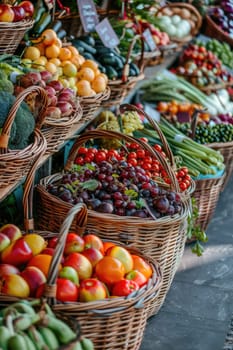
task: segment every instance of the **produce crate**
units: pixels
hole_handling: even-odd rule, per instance
[[[38,157],[40,157],[46,150],[47,145],[46,140],[41,130],[42,125],[44,121],[48,100],[44,89],[37,86],[33,86],[26,89],[18,95],[3,125],[0,137],[0,179],[1,177],[0,186],[0,195],[3,190],[10,185],[14,185],[24,178],[28,173],[32,165]],[[17,112],[22,102],[32,93],[37,95],[39,98],[39,110],[34,131],[33,140],[27,147],[21,150],[10,150],[8,147],[9,140],[12,127]]]
[[[205,17],[204,32],[203,34],[211,38],[213,38],[219,40],[220,42],[224,42],[228,43],[232,48],[233,46],[233,39],[225,32],[212,20],[210,16],[206,15]]]
[[[184,234],[187,223],[188,211],[188,202],[185,198],[182,202],[182,210],[180,214],[176,214],[172,217],[168,216],[156,220],[144,219],[136,217],[120,216],[112,214],[99,213],[93,210],[88,210],[88,215],[87,230],[96,234],[101,238],[110,239],[115,241],[119,241],[135,248],[159,262],[163,275],[163,283],[158,297],[155,304],[151,305],[151,315],[156,313],[159,309],[164,301],[177,268],[178,262],[181,256],[185,242],[185,236]],[[47,191],[47,186],[62,178],[62,174],[58,173],[47,177],[41,180],[39,185],[37,186],[38,198],[37,215],[38,213],[38,224],[40,229],[48,228],[52,231],[56,231],[70,208],[72,204],[63,201]],[[170,177],[171,181],[170,189],[179,192],[179,186],[174,173],[165,159],[148,145],[142,141],[119,133],[99,130],[97,131],[89,131],[79,137],[71,149],[65,169],[67,170],[71,169],[79,147],[91,139],[106,138],[123,140],[127,142],[135,142],[148,151],[159,160]],[[55,214],[53,208],[57,208],[57,214]]]

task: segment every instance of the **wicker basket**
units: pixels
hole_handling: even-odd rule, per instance
[[[14,54],[21,41],[22,40],[25,33],[33,27],[34,21],[35,20],[29,19],[24,19],[24,20],[17,22],[7,23],[9,22],[0,22],[0,54],[4,54],[8,53],[10,54]]]
[[[144,219],[133,217],[128,217],[99,213],[93,210],[89,210],[87,226],[87,230],[96,234],[102,238],[118,241],[133,247],[144,253],[159,262],[163,275],[163,282],[159,296],[156,300],[156,304],[152,305],[151,314],[156,314],[164,301],[172,280],[176,271],[178,258],[180,257],[181,251],[180,236],[181,228],[186,225],[188,213],[188,206],[187,201],[184,201],[182,211],[179,215],[177,214],[172,217],[166,217],[156,220]],[[41,180],[37,187],[38,197],[37,204],[38,224],[40,229],[48,229],[56,232],[65,216],[72,205],[48,193],[47,188],[48,184],[56,182],[63,176],[59,173],[47,177]],[[114,132],[100,130],[86,132],[78,138],[72,148],[65,168],[67,170],[71,169],[79,147],[87,141],[91,139],[104,138],[113,138],[138,143],[142,147],[152,153],[153,156],[157,157],[170,177],[172,183],[170,188],[179,193],[179,186],[174,173],[164,158],[147,144],[140,140],[135,139],[129,136]],[[56,208],[57,212],[55,215],[53,208]]]
[[[46,117],[43,128],[42,127],[42,132],[46,139],[47,143],[47,147],[46,154],[50,155],[59,150],[58,149],[64,142],[68,137],[73,135],[78,129],[77,123],[78,124],[82,117],[82,109],[78,101],[77,101],[75,105],[74,111],[71,116],[58,119],[55,119]]]
[[[226,33],[212,20],[210,16],[206,15],[205,19],[204,32],[205,35],[211,38],[213,38],[220,41],[220,42],[224,42],[228,43],[232,48],[233,46],[233,38],[232,38]]]
[[[166,12],[168,8],[169,9],[175,14],[176,9],[186,9],[191,13],[191,17],[195,24],[191,30],[191,31],[190,35],[189,35],[184,38],[171,37],[171,40],[179,44],[184,44],[192,40],[193,37],[197,35],[202,25],[202,18],[198,10],[192,5],[188,3],[181,3],[177,2],[175,3],[170,3],[166,5],[159,8],[155,15],[157,16],[161,16],[165,14],[164,11]]]
[[[13,105],[3,126],[0,138],[0,155],[1,153],[0,162],[0,198],[6,187],[16,184],[26,176],[32,165],[37,158],[46,151],[47,143],[40,129],[44,121],[46,108],[48,103],[47,96],[43,88],[33,86],[26,89],[18,95]],[[40,109],[37,118],[34,134],[33,142],[25,148],[21,150],[8,150],[8,144],[12,125],[18,109],[20,105],[32,92],[38,95],[40,103]]]
[[[97,110],[109,99],[111,91],[110,90],[110,84],[108,84],[109,87],[102,93],[96,94],[95,96],[91,97],[79,97],[79,101],[83,112],[82,118],[79,120],[78,124],[78,128],[85,125],[85,124],[90,122],[95,118]]]
[[[205,231],[207,228],[215,211],[225,178],[225,174],[220,177],[216,178],[195,180],[196,186],[193,196],[196,200],[199,211],[199,215],[196,221],[196,225],[200,226],[201,229]]]
[[[231,177],[233,169],[233,141],[229,142],[223,143],[214,143],[206,145],[218,151],[222,154],[224,158],[225,170],[226,175],[223,182],[222,187],[222,191],[223,191]]]

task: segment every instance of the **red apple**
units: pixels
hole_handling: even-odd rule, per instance
[[[46,282],[46,278],[42,271],[38,268],[34,266],[27,266],[20,274],[20,276],[28,283],[30,290],[30,296],[35,296],[36,292],[36,291],[40,285],[44,284]]]
[[[74,268],[78,273],[79,279],[82,280],[89,278],[92,276],[92,266],[89,260],[83,255],[79,253],[70,253],[65,259],[63,266],[70,266]]]
[[[30,289],[27,283],[20,275],[14,274],[9,274],[11,275],[6,275],[1,279],[0,284],[0,293],[6,294],[10,296],[13,296],[21,298],[28,298],[30,294]]]
[[[67,255],[74,252],[78,252],[79,253],[83,251],[84,249],[84,242],[83,238],[76,234],[70,233],[67,236],[64,252],[65,255]]]
[[[48,106],[53,107],[55,107],[57,104],[58,100],[56,95],[47,93],[48,101]]]
[[[108,297],[107,287],[100,281],[97,279],[93,278],[89,278],[82,281],[80,285],[79,292],[79,300],[82,302],[87,302],[104,299]]]
[[[14,88],[14,95],[17,96],[23,91],[24,91],[25,88],[21,86],[17,85],[15,85]]]
[[[53,80],[49,82],[48,81],[47,86],[51,86],[52,87],[58,92],[62,90],[63,88],[63,86],[61,82],[57,80]]]
[[[114,284],[111,290],[111,295],[116,296],[127,296],[133,292],[138,290],[139,288],[138,284],[134,281],[132,280],[122,279]]]
[[[147,279],[143,273],[140,273],[142,272],[135,270],[131,270],[133,271],[128,272],[125,277],[128,280],[132,280],[136,282],[139,286],[140,287],[141,287],[147,283]]]
[[[11,242],[8,236],[7,236],[3,233],[0,232],[0,252],[1,252],[10,245]]]
[[[10,264],[15,266],[19,266],[24,264],[28,262],[32,257],[33,255],[32,251],[29,246],[24,240],[23,238],[19,238],[18,240],[14,241],[2,252],[1,256],[1,260],[3,263]]]
[[[94,234],[88,234],[83,237],[84,239],[85,244],[85,248],[89,248],[92,247],[97,249],[101,251],[102,254],[104,254],[104,246],[102,240]]]
[[[75,302],[78,300],[79,290],[77,285],[68,279],[60,278],[58,278],[56,282],[57,286],[57,290],[56,295],[57,300],[64,302]]]
[[[65,266],[60,270],[59,275],[59,277],[62,278],[68,279],[72,281],[74,283],[78,285],[79,283],[79,279],[77,271],[72,267],[70,266]]]
[[[72,114],[74,109],[71,103],[66,101],[59,101],[59,100],[58,98],[57,106],[61,111],[62,117],[68,117]]]
[[[9,238],[11,242],[16,240],[22,236],[22,233],[20,229],[16,226],[12,224],[6,224],[0,228],[0,232],[4,234]]]
[[[55,253],[55,249],[50,247],[46,247],[46,249],[45,247],[41,253],[42,254],[47,254],[53,256]]]
[[[12,9],[14,12],[14,20],[12,21],[16,22],[21,21],[26,17],[26,14],[24,8],[20,6],[13,6]]]
[[[66,102],[73,101],[74,99],[74,95],[72,94],[68,91],[66,91],[62,90],[60,94],[59,92],[58,99],[58,101],[61,102],[61,101]]]
[[[11,6],[7,4],[0,4],[0,22],[13,22],[14,18],[14,12]]]
[[[53,76],[51,72],[44,70],[46,71],[42,71],[40,72],[42,80],[46,82],[46,83],[50,81],[50,79],[51,81]]]
[[[29,1],[25,0],[25,1],[20,2],[18,6],[23,7],[23,8],[25,11],[26,17],[32,17],[34,12],[34,5]]]
[[[0,278],[4,276],[4,275],[15,274],[19,274],[20,272],[20,270],[16,267],[12,265],[8,264],[0,264]]]
[[[55,248],[57,244],[58,238],[56,237],[52,237],[54,238],[50,238],[48,241],[48,243],[47,247],[51,248]]]
[[[90,248],[88,248],[83,251],[82,254],[83,255],[90,261],[93,267],[95,267],[95,266],[98,262],[100,260],[103,258],[103,254],[97,249],[92,247]]]
[[[19,77],[19,85],[23,86],[25,88],[29,87],[33,85],[38,85],[41,80],[41,76],[39,72],[29,72]]]

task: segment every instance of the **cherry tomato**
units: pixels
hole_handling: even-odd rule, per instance
[[[84,160],[83,157],[79,156],[77,158],[76,156],[75,163],[75,164],[79,165],[83,165],[84,164]]]
[[[145,137],[141,137],[143,138],[139,138],[140,140],[146,143],[148,143],[148,139]]]
[[[127,157],[127,159],[136,158],[137,158],[137,153],[135,152],[130,152]]]
[[[167,112],[168,108],[168,103],[164,102],[159,102],[157,106],[157,110],[160,112]]]
[[[153,160],[151,156],[147,156],[144,158],[144,162],[147,163],[152,164]]]
[[[133,292],[138,290],[139,289],[139,285],[133,280],[126,279],[122,279],[113,285],[113,287],[111,291],[111,295],[116,296],[127,296]]]
[[[128,148],[131,149],[132,149],[136,150],[140,148],[140,145],[139,144],[135,142],[136,143],[130,143]]]
[[[180,184],[179,182],[180,189],[183,191],[187,189],[187,186],[185,182],[181,182]]]
[[[88,148],[84,147],[80,147],[78,151],[78,155],[86,155],[88,151]]]
[[[143,169],[146,170],[151,170],[152,166],[150,163],[143,163],[142,166]]]
[[[157,150],[159,152],[163,151],[162,150],[162,147],[158,144],[156,144],[152,146],[156,149],[154,150]]]
[[[138,159],[132,158],[128,160],[128,164],[130,164],[132,166],[137,166],[138,163],[137,160]]]
[[[107,156],[106,158],[106,153],[103,151],[97,151],[99,152],[95,154],[95,162],[98,163],[99,163],[106,160]]]
[[[136,153],[138,158],[144,158],[145,156],[145,150],[141,149],[138,149]]]

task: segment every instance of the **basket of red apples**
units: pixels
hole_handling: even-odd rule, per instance
[[[150,308],[156,300],[161,282],[161,273],[158,263],[135,250],[126,247],[117,242],[103,241],[94,234],[88,233],[81,236],[77,233],[83,232],[83,225],[86,221],[87,210],[85,204],[77,204],[69,212],[61,226],[59,233],[39,232],[27,232],[23,234],[15,225],[9,224],[3,226],[0,230],[1,243],[0,276],[0,304],[8,304],[20,298],[26,299],[33,298],[45,298],[57,316],[75,319],[79,322],[84,336],[90,338],[94,343],[95,349],[107,350],[128,344],[128,349],[132,350],[139,349],[143,336]],[[70,231],[70,226],[74,219],[77,225],[75,231]],[[24,222],[30,225],[30,220]]]
[[[52,231],[57,230],[68,210],[77,203],[86,203],[88,211],[87,229],[104,239],[112,239],[134,247],[159,262],[163,273],[163,282],[159,302],[153,312],[156,313],[162,304],[176,270],[180,255],[182,239],[186,239],[181,232],[181,228],[186,226],[188,211],[188,202],[183,198],[175,174],[163,154],[151,147],[143,141],[121,133],[102,130],[87,131],[78,137],[71,150],[65,168],[65,172],[54,174],[43,179],[37,187],[38,197],[37,205],[38,223],[40,229],[48,228]],[[144,157],[154,157],[157,161],[157,167],[160,162],[171,180],[169,184],[159,184],[149,176],[145,169],[125,157],[129,144],[136,146],[134,152],[140,152]],[[87,147],[88,141],[94,141],[103,139],[117,141],[125,145],[119,150],[111,149],[107,151],[102,148]]]
[[[27,31],[33,27],[34,22],[33,17],[34,11],[34,7],[33,3],[27,0],[25,0],[20,2],[20,3],[16,5],[4,4],[0,4],[0,52],[1,54],[5,53],[9,53],[14,54],[24,35]]]

